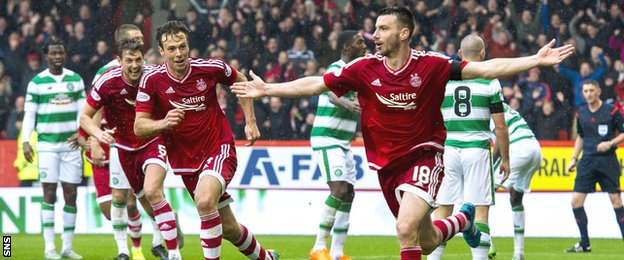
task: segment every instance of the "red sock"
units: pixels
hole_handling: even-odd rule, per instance
[[[131,238],[133,247],[137,248],[141,247],[141,240],[142,236],[141,232],[142,226],[141,215],[138,211],[135,216],[130,216],[128,217],[129,221],[128,223],[128,227],[130,231],[129,234]]]
[[[164,240],[168,250],[174,250],[178,248],[177,233],[176,222],[174,213],[168,202],[164,200],[160,202],[153,205],[152,206],[154,213],[155,219]]]
[[[404,260],[421,260],[422,254],[422,250],[420,246],[414,246],[416,247],[412,247],[402,248],[400,252],[401,258],[399,259]]]
[[[268,259],[273,259],[272,254],[263,248],[256,240],[253,234],[244,226],[240,225],[242,231],[241,236],[234,244],[242,254],[246,255],[250,259],[257,259],[261,260]],[[260,250],[256,250],[257,247]]]
[[[457,214],[444,219],[434,220],[433,224],[442,234],[441,238],[441,242],[447,241],[455,235],[460,232],[466,227],[468,222],[467,217],[461,212]]]
[[[204,260],[216,260],[220,259],[220,250],[222,239],[222,222],[218,211],[205,215],[200,216],[201,222],[200,238],[204,256]]]

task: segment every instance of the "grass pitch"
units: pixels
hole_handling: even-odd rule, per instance
[[[525,259],[560,259],[564,260],[579,259],[624,259],[624,241],[617,239],[592,239],[592,253],[586,254],[567,254],[563,252],[564,248],[572,246],[579,239],[549,238],[527,238],[525,244]],[[344,251],[354,259],[399,259],[399,246],[395,237],[377,236],[349,236]],[[300,260],[309,259],[308,254],[314,242],[314,236],[257,236],[264,248],[275,248],[280,254],[281,259],[293,259]],[[74,249],[86,259],[111,259],[116,256],[117,251],[112,235],[89,235],[79,234],[75,236]],[[12,259],[42,259],[44,246],[42,235],[18,234],[12,234]],[[445,252],[444,259],[471,259],[471,254],[468,247],[459,235],[450,241]],[[186,235],[185,240],[185,246],[181,251],[184,259],[203,259],[198,235]],[[513,251],[513,238],[494,238],[494,243],[498,252],[496,259],[511,259]],[[246,259],[229,242],[224,241],[222,248],[222,259]],[[151,236],[145,235],[143,239],[143,251],[147,259],[156,259],[150,254]],[[61,245],[60,237],[57,233],[57,250]]]

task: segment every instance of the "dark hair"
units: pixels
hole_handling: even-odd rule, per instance
[[[133,24],[122,24],[115,30],[114,37],[115,42],[119,42],[125,40],[129,39],[128,32],[129,31],[135,30],[140,31],[140,28],[137,26]]]
[[[343,50],[345,45],[351,44],[353,40],[353,37],[359,32],[352,30],[345,30],[339,34],[337,41],[337,46],[341,52]]]
[[[162,39],[163,36],[172,36],[180,32],[182,32],[187,36],[188,36],[189,30],[181,21],[177,21],[173,20],[175,21],[168,21],[166,22],[162,25],[157,28],[156,38],[160,47],[163,48],[163,44]]]
[[[64,42],[60,39],[51,39],[44,44],[43,52],[46,54],[48,54],[49,48],[50,46],[54,46],[58,45],[62,46],[65,51],[67,51],[67,49]]]
[[[410,39],[414,30],[414,17],[410,10],[405,7],[393,6],[392,7],[388,7],[384,8],[379,12],[378,17],[382,15],[395,15],[401,26],[408,28]]]
[[[121,58],[122,57],[125,51],[129,51],[133,52],[135,51],[139,51],[143,54],[145,53],[144,50],[142,42],[139,41],[135,39],[125,39],[127,40],[123,40],[118,43],[118,54]]]
[[[600,84],[595,80],[589,79],[584,81],[583,80],[582,86],[585,85],[592,85],[597,88],[600,88]]]

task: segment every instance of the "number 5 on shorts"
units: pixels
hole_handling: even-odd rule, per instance
[[[416,181],[415,185],[417,186],[421,186],[421,187],[429,184],[430,180],[430,176],[431,170],[428,166],[415,166],[414,169],[413,181]]]
[[[166,147],[164,145],[160,144],[158,146],[158,151],[160,156],[165,157],[166,157],[167,153],[166,151]]]

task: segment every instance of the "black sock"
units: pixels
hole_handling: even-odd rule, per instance
[[[624,241],[624,207],[619,207],[621,208],[616,208],[614,209],[616,217],[621,233],[623,239]]]
[[[574,215],[580,232],[581,238],[580,245],[584,247],[586,247],[590,246],[587,227],[588,223],[587,217],[583,206],[579,208],[577,208],[573,209]]]

